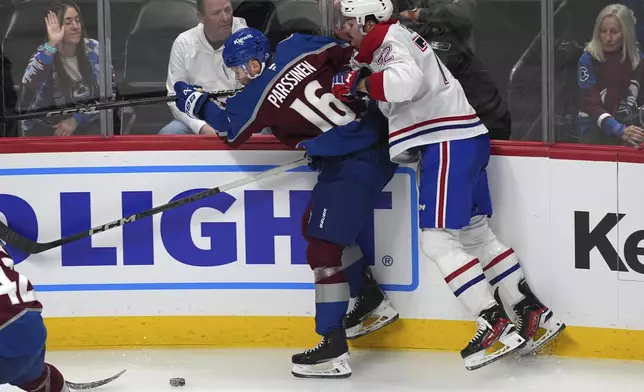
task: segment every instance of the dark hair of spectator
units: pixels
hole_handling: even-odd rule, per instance
[[[73,0],[55,0],[47,12],[51,11],[57,15],[61,28],[64,28],[64,16],[68,8],[72,7],[77,11],[81,25],[81,39],[77,46],[75,54],[77,58],[78,62],[79,71],[85,83],[89,85],[96,84],[93,75],[91,65],[88,58],[86,50],[86,39],[87,37],[84,24],[79,6]],[[71,87],[72,81],[63,66],[61,58],[57,52],[54,61],[54,67],[56,71],[61,91],[68,91]]]

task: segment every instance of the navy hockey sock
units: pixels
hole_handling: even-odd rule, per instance
[[[345,272],[349,286],[350,292],[350,297],[355,298],[361,291],[364,285],[364,276],[366,265],[366,261],[364,257],[362,257],[346,268]]]

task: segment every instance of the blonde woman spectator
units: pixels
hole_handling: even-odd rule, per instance
[[[578,83],[580,90],[580,106],[577,118],[581,142],[592,144],[619,144],[638,145],[644,141],[644,130],[638,125],[632,124],[632,119],[636,117],[641,88],[643,66],[641,62],[642,56],[638,49],[635,34],[635,19],[631,10],[626,6],[619,4],[613,4],[604,8],[597,17],[592,37],[578,63]]]
[[[88,38],[84,29],[80,9],[72,0],[60,0],[53,3],[44,19],[47,35],[46,42],[39,46],[29,62],[22,79],[21,106],[22,111],[42,110],[46,108],[72,106],[77,102],[84,102],[99,98],[98,80],[99,68],[99,42]],[[100,131],[99,114],[83,114],[79,113],[62,120],[53,122],[27,120],[21,122],[22,131],[27,136],[34,132],[33,128],[37,125],[46,127],[43,133],[52,133],[57,136],[67,136],[77,133],[90,133],[91,126]]]

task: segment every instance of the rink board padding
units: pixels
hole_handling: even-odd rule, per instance
[[[30,278],[43,305],[51,349],[122,347],[306,347],[318,342],[313,330],[314,290],[305,256],[306,243],[299,231],[301,214],[306,208],[317,175],[305,167],[262,181],[36,255],[13,253],[19,271]],[[644,190],[639,179],[644,178],[644,151],[629,148],[520,142],[494,142],[488,173],[495,212],[491,223],[500,239],[514,248],[534,292],[568,327],[546,352],[565,356],[644,359],[644,260],[640,260],[644,237]],[[0,139],[0,219],[24,236],[44,243],[207,189],[301,158],[302,151],[289,150],[261,135],[239,150],[232,150],[216,138],[195,136],[121,136],[112,138],[87,137]],[[417,225],[416,166],[402,166],[382,193],[369,224],[372,269],[402,318],[384,330],[353,342],[353,346],[404,349],[461,350],[474,333],[474,323],[446,286],[436,266],[420,252]]]

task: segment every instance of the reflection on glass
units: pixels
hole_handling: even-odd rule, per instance
[[[541,2],[537,1],[528,1],[502,1],[480,2],[477,11],[475,30],[475,45],[476,53],[506,100],[511,116],[512,131],[511,140],[542,141],[541,123],[542,85],[541,68],[542,62],[541,49]]]

